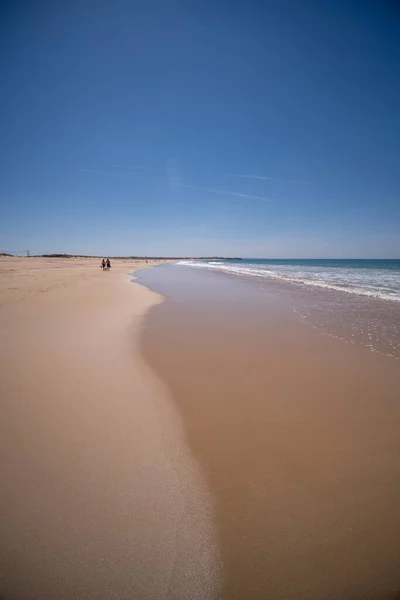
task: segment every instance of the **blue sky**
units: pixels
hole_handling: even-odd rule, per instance
[[[348,0],[233,2],[101,1],[59,2],[4,1],[0,3],[0,51],[2,56],[0,110],[1,137],[0,154],[0,250],[102,254],[195,255],[226,255],[262,257],[400,257],[400,9],[395,1],[355,2]]]

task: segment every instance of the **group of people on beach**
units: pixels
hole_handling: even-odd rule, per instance
[[[105,259],[103,258],[102,262],[101,263],[101,267],[103,271],[107,270],[108,272],[111,268],[111,263],[109,258]]]

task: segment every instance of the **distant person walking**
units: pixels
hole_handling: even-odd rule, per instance
[[[111,263],[109,258],[107,258],[106,263],[106,269],[109,270],[111,269]]]
[[[105,270],[106,266],[106,262],[104,258],[103,259],[101,263],[101,267],[103,271]]]

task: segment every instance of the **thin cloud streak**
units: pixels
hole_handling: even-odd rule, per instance
[[[251,179],[264,180],[268,180],[275,179],[270,177],[261,176],[246,174],[236,174],[232,173],[228,175],[231,177],[242,178]]]
[[[289,183],[309,185],[311,183],[310,182],[299,180],[287,179],[283,178],[269,177],[256,175],[244,174],[235,174],[233,173],[229,175],[232,177],[250,179],[256,180],[284,182],[289,182]]]
[[[203,191],[238,197],[257,200],[265,202],[274,202],[274,200],[263,197],[245,194],[234,192],[229,190],[225,190],[209,188],[205,188],[198,186],[192,185],[176,182],[171,182],[171,185],[179,187],[189,188],[193,189],[197,189]]]

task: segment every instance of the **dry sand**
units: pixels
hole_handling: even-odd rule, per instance
[[[1,502],[0,549],[1,553],[0,594],[5,600],[104,599],[211,599],[218,586],[217,557],[212,526],[212,507],[198,468],[185,446],[180,420],[163,385],[141,358],[138,341],[145,313],[160,300],[160,296],[130,281],[128,274],[142,264],[114,260],[112,272],[103,274],[96,259],[36,259],[0,258]]]

